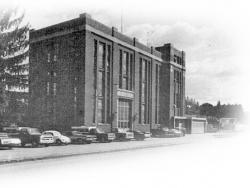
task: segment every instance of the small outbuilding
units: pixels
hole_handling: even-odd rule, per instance
[[[175,128],[182,127],[186,128],[186,133],[189,134],[201,134],[206,132],[207,123],[207,119],[206,118],[190,117],[183,117],[175,116],[174,119],[174,126]]]

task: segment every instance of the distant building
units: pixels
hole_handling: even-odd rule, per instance
[[[30,31],[30,85],[29,90],[30,94],[29,107],[29,112],[33,126],[62,130],[70,129],[71,126],[78,126],[82,125],[93,126],[93,125],[109,131],[113,128],[126,129],[138,129],[144,131],[148,131],[159,126],[172,126],[173,116],[183,116],[184,112],[185,86],[185,53],[176,49],[170,44],[166,44],[160,47],[154,48],[150,48],[138,42],[136,38],[130,38],[117,31],[114,27],[110,28],[93,19],[87,14],[82,14],[78,18],[41,29]]]

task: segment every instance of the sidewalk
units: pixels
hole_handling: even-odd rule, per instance
[[[134,150],[146,148],[161,147],[171,146],[183,144],[188,144],[202,141],[203,140],[212,139],[214,134],[198,134],[194,135],[186,135],[185,137],[171,138],[151,138],[144,141],[131,141],[123,142],[101,143],[96,143],[81,145],[54,146],[35,148],[28,148],[30,147],[22,148],[14,148],[11,150],[0,150],[0,165],[11,163],[21,162],[28,161],[41,160],[59,158],[66,157],[83,155],[87,155],[103,153],[112,152],[116,152],[130,150]]]

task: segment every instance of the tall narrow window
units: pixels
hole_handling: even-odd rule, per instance
[[[51,54],[49,52],[47,55],[47,62],[50,63],[51,58]]]
[[[98,76],[97,74],[98,80],[97,86],[98,95],[98,99],[97,112],[98,122],[104,123],[102,122],[104,122],[105,100],[105,68],[106,60],[105,55],[106,57],[105,50],[105,44],[103,43],[99,43],[98,48]]]
[[[93,69],[94,73],[94,89],[93,104],[93,122],[94,124],[96,120],[95,116],[96,118],[96,105],[97,89],[97,50],[98,52],[97,45],[98,41],[96,40],[94,40],[94,71]]]
[[[120,59],[119,80],[119,88],[122,89],[129,90],[133,90],[133,56],[132,54],[126,51],[120,50]]]
[[[140,98],[139,117],[139,122],[142,123],[149,123],[150,119],[149,114],[150,116],[150,104],[151,98],[150,100],[151,95],[151,91],[150,86],[151,88],[151,82],[150,61],[146,60],[147,59],[140,58],[140,81],[139,79],[140,85]]]
[[[53,61],[55,61],[55,63],[58,59],[59,49],[59,44],[57,43],[55,44],[54,45],[54,52]]]
[[[57,88],[57,84],[55,83],[53,83],[53,96],[56,96]]]
[[[93,122],[102,123],[110,123],[111,119],[110,120],[111,114],[111,103],[112,77],[112,50],[111,45],[95,40],[94,56],[95,62],[95,71],[94,69],[95,75],[95,92],[96,90],[95,96],[94,105],[96,108],[94,111],[97,113],[93,115],[98,119],[93,118]]]
[[[46,91],[47,89],[47,95],[50,95],[50,82],[47,82],[47,86]]]
[[[109,124],[111,120],[111,118],[110,120],[111,114],[111,66],[112,68],[111,61],[111,47],[112,46],[108,45],[107,52],[107,62],[106,66],[107,76],[107,102],[106,101],[107,107],[107,119],[106,119]]]
[[[160,73],[159,69],[159,65],[156,64],[155,79],[155,123],[157,124],[159,123],[159,119],[158,115],[159,111],[159,73]]]

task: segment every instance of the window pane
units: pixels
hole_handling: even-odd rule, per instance
[[[101,43],[99,43],[98,50],[98,67],[100,68],[104,68],[105,64],[105,44]]]
[[[104,84],[103,83],[104,72],[102,71],[98,71],[98,81],[97,85],[98,89],[97,87],[98,91],[98,96],[103,96],[103,90],[104,92],[103,88]]]
[[[119,66],[120,64],[119,71],[119,88],[122,88],[122,50],[120,50],[120,59]]]
[[[129,53],[125,52],[123,54],[123,65],[122,63],[123,71],[122,69],[123,72],[123,76],[124,74],[127,75],[127,66],[128,58],[128,54]]]
[[[103,122],[103,100],[102,99],[98,99],[97,110],[97,114],[98,122]]]

